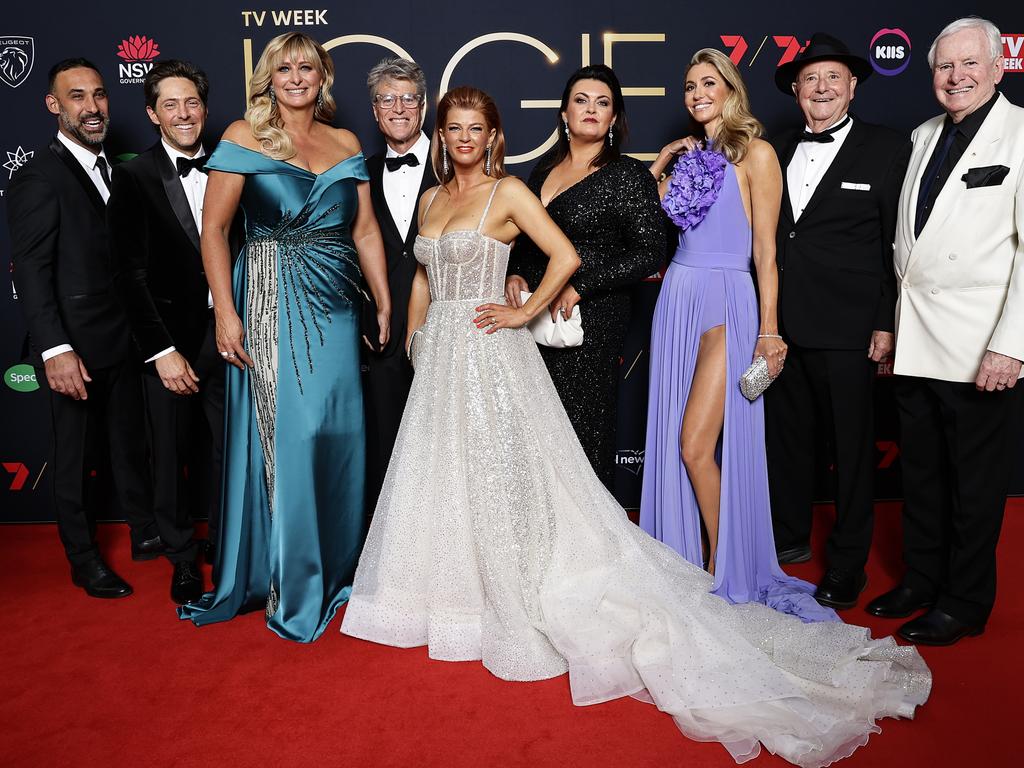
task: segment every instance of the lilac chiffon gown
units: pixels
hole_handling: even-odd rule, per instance
[[[680,432],[695,368],[702,333],[724,323],[726,338],[726,391],[724,424],[718,453],[721,470],[720,522],[713,593],[735,603],[758,602],[808,621],[839,621],[836,613],[813,600],[814,585],[786,575],[777,563],[771,520],[765,452],[763,400],[747,401],[739,390],[738,380],[751,361],[759,326],[758,304],[754,289],[751,252],[752,234],[745,212],[734,167],[728,163],[719,196],[702,221],[679,234],[679,244],[664,278],[653,319],[647,433],[640,527],[697,565],[702,563],[700,510],[680,453]]]

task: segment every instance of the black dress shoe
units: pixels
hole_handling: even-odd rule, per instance
[[[198,601],[202,596],[204,589],[202,578],[195,563],[189,561],[175,562],[170,591],[172,601],[180,605],[190,604]]]
[[[165,553],[165,547],[163,542],[159,535],[138,543],[132,543],[132,561],[144,561],[156,558]]]
[[[130,585],[113,572],[101,558],[97,557],[82,565],[72,565],[71,572],[72,581],[75,585],[83,588],[89,596],[99,598],[112,599],[130,596],[133,591]]]
[[[826,573],[813,596],[820,604],[837,609],[848,609],[855,605],[859,596],[865,587],[867,580],[864,570],[850,570],[835,568],[830,568]]]
[[[811,546],[808,544],[803,545],[797,545],[783,549],[777,550],[777,559],[779,564],[794,564],[806,562],[810,560],[812,556]]]
[[[933,608],[926,613],[902,625],[898,631],[899,636],[911,643],[936,646],[946,646],[954,644],[964,637],[981,635],[985,628],[984,624],[976,625],[966,624],[940,610]]]
[[[933,607],[934,600],[903,585],[901,585],[877,597],[868,604],[865,609],[868,614],[884,618],[904,618],[919,610]]]

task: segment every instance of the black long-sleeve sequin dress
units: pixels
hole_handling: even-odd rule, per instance
[[[559,349],[540,346],[540,350],[571,423],[597,475],[610,490],[614,486],[616,406],[620,356],[630,317],[631,306],[630,287],[659,269],[665,254],[665,229],[655,179],[643,164],[633,158],[621,156],[557,195],[547,206],[548,213],[574,245],[582,264],[569,282],[579,294],[584,340],[580,347]],[[521,275],[534,291],[541,279],[548,260],[530,240],[524,238],[515,245],[510,258],[509,273]],[[537,197],[551,169],[532,173],[527,184]]]

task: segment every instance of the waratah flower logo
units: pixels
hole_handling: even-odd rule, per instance
[[[118,47],[117,56],[129,62],[150,61],[156,58],[160,53],[158,45],[155,41],[144,36],[131,36],[120,43]]]

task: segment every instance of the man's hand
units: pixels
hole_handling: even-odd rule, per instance
[[[876,330],[872,334],[869,346],[868,355],[873,362],[880,362],[891,355],[894,349],[895,340],[894,333]]]
[[[976,388],[980,391],[1001,391],[1008,388],[1012,388],[1016,385],[1022,365],[1022,361],[996,352],[986,351],[980,366],[976,379]]]
[[[92,381],[83,362],[74,351],[67,351],[50,358],[44,362],[45,375],[49,386],[51,390],[76,400],[86,400],[88,396],[85,384]]]
[[[178,351],[172,351],[154,361],[155,368],[165,388],[171,392],[180,395],[188,395],[199,392],[198,386],[199,378],[184,357]]]

